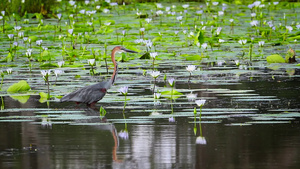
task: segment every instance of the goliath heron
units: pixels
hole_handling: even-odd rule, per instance
[[[114,71],[110,80],[106,81],[100,82],[96,84],[84,87],[78,90],[73,92],[66,95],[59,100],[62,102],[67,102],[72,101],[78,103],[85,103],[88,105],[94,105],[100,100],[104,97],[107,91],[115,81],[118,70],[118,66],[115,60],[115,53],[117,52],[121,52],[138,53],[135,51],[133,51],[125,48],[121,46],[117,46],[115,47],[114,47],[111,54],[111,58],[114,65]]]

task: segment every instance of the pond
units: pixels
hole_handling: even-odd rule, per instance
[[[174,3],[174,8],[170,7],[176,15],[168,14],[165,8],[171,5],[162,3],[164,14],[154,14],[160,8],[160,4],[138,3],[123,6],[106,6],[111,11],[106,14],[103,6],[93,16],[100,19],[93,22],[97,24],[112,22],[112,25],[103,25],[95,30],[85,24],[89,17],[75,12],[71,9],[64,11],[58,7],[63,16],[61,26],[61,30],[50,27],[59,23],[57,18],[44,18],[44,26],[39,26],[37,20],[31,18],[28,23],[22,23],[22,30],[29,36],[35,36],[43,40],[40,46],[32,42],[33,55],[30,63],[26,54],[29,44],[22,41],[16,51],[12,51],[14,59],[7,61],[11,43],[6,34],[17,34],[13,27],[14,22],[9,19],[6,23],[7,32],[1,34],[1,68],[3,76],[0,94],[1,99],[0,122],[0,168],[285,168],[298,169],[300,165],[300,104],[300,72],[298,63],[269,63],[266,58],[270,55],[276,54],[284,56],[291,45],[297,54],[300,45],[293,40],[298,38],[299,30],[294,23],[292,32],[286,31],[285,27],[275,26],[278,30],[271,41],[260,33],[251,39],[254,28],[250,26],[250,11],[246,5],[222,4],[211,5],[211,13],[207,13],[209,9],[205,4],[189,3],[186,9],[186,4]],[[135,54],[117,54],[119,72],[115,83],[108,91],[104,98],[93,107],[71,102],[59,102],[61,97],[75,90],[110,78],[114,69],[108,56],[113,47],[120,44],[139,53]],[[208,21],[213,20],[212,13],[217,13],[226,5],[226,14],[214,21],[224,28],[219,37],[226,40],[221,44],[215,43],[206,50],[194,44],[194,37],[188,37],[182,30],[197,32],[194,23],[199,27],[203,19],[205,26],[216,25]],[[273,16],[276,24],[282,21],[281,14],[288,16],[288,25],[300,18],[287,9],[299,9],[299,3],[289,7],[284,3],[279,3],[277,7],[266,3],[266,7],[262,9],[267,20]],[[20,92],[7,92],[8,88],[21,80],[25,80],[31,89]],[[78,10],[87,9],[94,9],[98,2],[84,5],[77,1]],[[230,14],[235,14],[237,22],[234,29],[234,34],[231,34],[229,18],[234,17]],[[41,70],[51,70],[49,84],[41,74]],[[206,43],[212,40],[215,33],[205,30]],[[196,12],[203,8],[206,16],[198,21]],[[151,47],[135,40],[143,38],[153,43]],[[76,24],[70,26],[68,15],[74,14]],[[280,36],[288,32],[288,40],[279,44]],[[261,52],[257,42],[265,39],[266,43]],[[128,92],[126,96],[119,92],[120,88],[128,86]],[[158,52],[155,60],[144,55],[148,50],[148,55]],[[161,72],[156,79],[150,75],[153,70]],[[149,23],[139,16],[146,15],[153,20]],[[242,46],[238,41],[241,37],[249,40]],[[90,65],[87,59],[96,59],[96,65]],[[195,100],[205,100],[204,105],[196,105]],[[54,70],[60,70],[64,72],[57,76],[53,74]],[[188,72],[188,65],[194,65],[195,69]],[[145,26],[146,31],[141,34],[140,25]],[[58,66],[57,61],[65,61],[64,66]],[[74,36],[67,30],[73,26]],[[249,51],[253,49],[253,57],[251,61]],[[13,68],[11,73],[5,73],[7,68]],[[137,16],[136,9],[140,9],[141,14]],[[183,22],[179,21],[178,16],[183,16]],[[237,8],[236,14],[229,10]],[[175,83],[168,83],[172,77]],[[122,34],[122,30],[126,30],[126,36]],[[57,39],[60,34],[65,39]],[[46,99],[48,91],[51,99]],[[82,33],[84,37],[79,37],[78,33]],[[172,32],[181,31],[176,35]],[[57,36],[55,42],[53,36]]]

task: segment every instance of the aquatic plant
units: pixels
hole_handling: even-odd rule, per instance
[[[41,70],[41,73],[45,82],[46,85],[47,83],[47,89],[48,93],[47,98],[49,101],[50,97],[50,91],[49,87],[50,85],[49,81],[49,77],[51,73],[51,70]]]
[[[156,82],[157,77],[160,75],[160,71],[149,71],[148,73],[154,78],[154,82],[153,93],[155,92],[155,88]]]

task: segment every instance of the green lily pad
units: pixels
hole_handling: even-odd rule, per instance
[[[15,83],[8,88],[7,91],[9,93],[14,93],[28,91],[31,89],[29,85],[25,80],[22,80],[17,83]]]
[[[270,63],[285,63],[285,59],[281,56],[277,54],[273,54],[275,55],[271,55],[266,58],[267,62]]]

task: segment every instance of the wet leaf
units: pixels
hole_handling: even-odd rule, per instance
[[[28,91],[31,89],[29,85],[25,80],[22,80],[17,83],[15,83],[8,88],[7,91],[9,93],[14,93]]]
[[[268,63],[285,63],[285,60],[279,55],[277,54],[273,54],[275,55],[271,55],[266,58]]]

